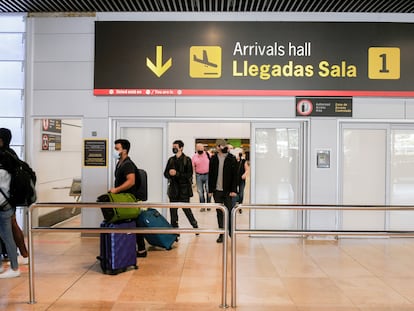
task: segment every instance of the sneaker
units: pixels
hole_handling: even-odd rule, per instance
[[[242,209],[240,209],[238,210],[239,214],[242,214]]]
[[[19,261],[19,265],[28,265],[29,263],[29,258],[27,257],[22,257]]]
[[[207,208],[207,211],[210,211],[211,209],[212,208]]]
[[[142,258],[147,257],[147,251],[145,250],[141,251],[137,251],[136,253],[136,257],[138,257]]]
[[[10,278],[19,277],[20,275],[20,271],[18,270],[14,270],[10,268],[4,272],[0,274],[0,279],[5,278]]]
[[[200,211],[201,212],[205,212],[206,209],[205,208],[201,208]]]
[[[216,241],[218,243],[223,243],[223,236],[224,235],[220,234]]]

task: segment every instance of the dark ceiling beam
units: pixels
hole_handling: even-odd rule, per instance
[[[10,12],[24,12],[25,10],[26,5],[22,5],[19,3],[14,2],[16,1],[8,0],[3,0],[0,5],[3,6],[7,7],[7,11]]]
[[[353,12],[364,13],[414,13],[414,0],[0,0],[0,13],[24,12],[31,13],[70,12],[173,12],[342,12],[349,13]]]

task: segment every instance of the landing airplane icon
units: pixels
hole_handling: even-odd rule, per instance
[[[206,50],[203,50],[203,55],[202,59],[198,58],[194,53],[193,57],[193,61],[203,64],[208,67],[209,66],[214,67],[212,68],[217,68],[218,66],[217,64],[210,62],[209,63],[207,52]]]

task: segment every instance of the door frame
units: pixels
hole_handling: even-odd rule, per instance
[[[266,128],[270,129],[283,128],[294,125],[299,131],[299,149],[299,163],[300,167],[298,167],[300,184],[298,191],[300,195],[299,201],[295,204],[305,204],[308,202],[309,184],[309,173],[308,175],[310,156],[310,143],[309,128],[310,124],[309,119],[269,119],[267,120],[251,120],[251,127],[250,141],[251,145],[250,162],[251,172],[256,172],[256,140],[255,131],[259,128]],[[252,173],[250,175],[251,184],[250,191],[251,204],[254,204],[256,200],[256,174]],[[307,212],[303,212],[298,212],[298,224],[303,228],[297,228],[300,229],[307,228]],[[249,227],[252,229],[256,229],[256,210],[250,210],[250,222]]]
[[[115,118],[111,120],[110,141],[110,147],[112,147],[113,141],[118,138],[122,128],[130,127],[135,128],[162,128],[162,160],[164,164],[167,159],[167,128],[168,124],[165,120],[145,119],[139,118],[133,119],[129,119]],[[111,158],[111,161],[109,161],[108,180],[110,181],[110,185],[114,183],[114,173],[115,165],[116,161]],[[162,201],[165,202],[167,197],[166,193],[167,185],[167,181],[162,177],[162,183],[161,192]]]

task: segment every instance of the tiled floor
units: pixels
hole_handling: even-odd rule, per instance
[[[221,296],[221,245],[216,243],[216,235],[206,234],[197,237],[193,234],[184,234],[171,252],[150,247],[149,256],[138,260],[139,269],[112,276],[102,274],[96,258],[99,252],[99,238],[81,238],[79,233],[39,233],[34,238],[35,264],[35,288],[36,304],[29,304],[28,266],[21,266],[22,277],[14,279],[0,280],[0,310],[202,310],[220,310]],[[243,235],[238,237],[237,284],[237,310],[331,311],[414,311],[414,239],[344,239],[337,241],[308,241],[297,238],[252,238]],[[215,210],[203,213],[195,211],[200,227],[211,228],[216,224]],[[189,226],[184,214],[180,210],[180,219],[183,227]],[[242,223],[248,224],[247,212],[239,216]],[[74,218],[67,226],[79,226],[79,218]],[[229,264],[228,300],[230,306],[230,268]]]

